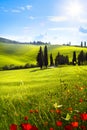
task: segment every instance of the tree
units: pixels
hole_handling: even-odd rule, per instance
[[[42,69],[43,63],[43,56],[42,47],[40,45],[40,49],[37,56],[37,62],[38,66]]]
[[[81,47],[83,47],[83,42],[81,40]]]
[[[73,65],[76,65],[76,52],[74,50],[73,54],[73,58],[72,61]]]
[[[44,64],[46,67],[47,69],[48,63],[48,53],[47,46],[45,46],[44,49]]]
[[[85,55],[85,59],[87,62],[87,51]]]
[[[51,52],[50,57],[50,66],[53,66],[54,65],[53,61],[53,57]]]
[[[83,49],[78,56],[78,65],[81,65],[82,63],[82,66],[85,60],[85,52],[84,54]]]
[[[69,64],[69,60],[68,56],[60,55],[62,54],[58,53],[55,59],[55,64],[56,66],[60,65]]]
[[[65,58],[65,63],[68,64],[69,64],[69,57],[67,55]]]
[[[84,47],[86,47],[86,41],[84,41]]]

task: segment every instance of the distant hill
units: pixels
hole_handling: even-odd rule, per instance
[[[50,43],[38,41],[28,42],[21,42],[17,41],[4,38],[0,37],[0,42],[7,43],[11,44],[9,43],[17,44],[26,44],[39,45],[46,45],[50,44]]]
[[[0,37],[0,42],[7,43],[19,43],[19,42],[12,40]]]

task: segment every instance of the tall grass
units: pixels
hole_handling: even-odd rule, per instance
[[[79,124],[78,128],[79,130],[81,125],[85,125],[86,126],[87,121],[81,121],[80,116],[79,118],[78,112],[81,113],[87,112],[87,84],[86,79],[87,75],[86,70],[87,72],[87,66],[79,66],[81,67],[75,66],[64,66],[66,67],[52,68],[41,70],[38,68],[22,70],[8,71],[0,71],[0,130],[9,130],[9,126],[14,123],[20,126],[21,123],[25,122],[24,117],[28,115],[28,122],[33,125],[36,125],[39,129],[40,130],[49,130],[51,127],[55,129],[59,129],[63,130],[66,125],[74,121],[73,117],[74,115],[78,115],[78,120]],[[57,126],[55,122],[59,120],[63,121],[63,125],[60,127]],[[19,130],[21,130],[21,127],[18,127]],[[67,119],[67,115],[68,113],[68,117]],[[61,113],[58,112],[61,111]]]

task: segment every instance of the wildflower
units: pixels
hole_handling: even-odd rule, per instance
[[[83,101],[82,97],[79,101],[80,103],[83,102]]]
[[[61,114],[61,110],[57,109],[54,111],[58,114]]]
[[[80,86],[80,90],[83,90],[85,88],[81,87]]]
[[[57,121],[56,124],[58,126],[62,126],[62,121]]]
[[[32,126],[31,124],[27,123],[22,123],[21,126],[22,130],[31,130]]]
[[[28,116],[25,116],[24,119],[27,120],[28,120]]]
[[[80,113],[80,111],[78,110],[73,110],[77,113]]]
[[[28,112],[33,113],[34,113],[34,110],[31,110]]]
[[[71,125],[66,125],[64,128],[64,130],[73,130]]]
[[[36,110],[35,109],[35,113],[38,113],[40,111]]]
[[[66,118],[63,118],[67,121],[70,120],[71,116],[69,113],[67,113]]]
[[[72,122],[71,124],[73,128],[77,128],[78,126],[78,122]]]
[[[58,108],[58,104],[56,103],[52,106],[54,106],[54,108]]]
[[[15,124],[11,124],[10,126],[10,130],[17,130],[17,125]]]
[[[53,106],[55,107],[53,108],[59,108],[63,106],[64,105],[58,105],[56,102]]]
[[[29,130],[37,130],[39,129],[35,126],[31,126],[33,127]]]
[[[70,91],[68,88],[67,92],[69,93]]]
[[[75,114],[73,117],[74,120],[78,120],[78,118]]]
[[[74,108],[70,107],[69,106],[68,111],[71,111],[71,113],[73,109]]]
[[[86,121],[87,119],[87,113],[84,113],[80,114],[81,121],[82,120]]]
[[[79,127],[83,130],[86,130],[86,126],[83,125]]]
[[[49,130],[53,130],[55,129],[51,127]]]

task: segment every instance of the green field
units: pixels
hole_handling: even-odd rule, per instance
[[[0,130],[9,130],[9,126],[12,124],[17,124],[18,126],[18,130],[21,130],[20,124],[26,122],[24,119],[25,116],[28,116],[28,122],[33,125],[37,126],[39,130],[50,130],[51,126],[55,130],[64,130],[64,127],[72,122],[76,122],[77,121],[79,123],[78,128],[74,128],[80,130],[83,130],[80,128],[83,124],[87,130],[87,120],[83,121],[80,118],[80,114],[78,113],[87,113],[87,66],[61,66],[57,68],[50,68],[41,70],[38,68],[22,70],[1,71],[0,72]],[[60,127],[56,125],[56,121],[62,121],[62,126]],[[74,119],[73,116],[75,116],[79,119]],[[64,53],[66,49],[66,46],[65,48],[62,52]],[[49,50],[51,53],[51,48]],[[56,47],[53,48],[56,50]],[[58,112],[61,111],[61,113]]]
[[[38,45],[30,45],[16,44],[16,45],[14,44],[0,43],[0,68],[6,65],[25,65],[26,63],[31,64],[37,65],[35,64],[37,64],[36,60],[37,54],[39,50],[40,46]],[[78,54],[82,49],[85,52],[87,52],[87,48],[76,47],[72,46],[66,46],[52,45],[48,45],[48,54],[49,56],[51,52],[53,55],[54,60],[55,58],[59,51],[61,53],[59,54],[68,55],[69,57],[70,62],[72,61],[73,51],[76,51],[77,57],[78,55]],[[43,46],[42,46],[43,48],[45,47]]]

